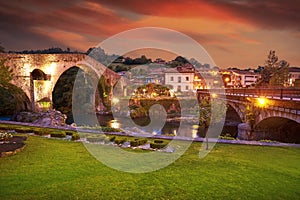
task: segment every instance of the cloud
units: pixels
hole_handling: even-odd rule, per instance
[[[45,36],[55,41],[60,41],[60,45],[61,43],[63,46],[75,48],[83,51],[87,50],[88,45],[89,46],[91,47],[96,45],[98,45],[92,42],[93,41],[88,40],[88,38],[76,33],[72,32],[65,31],[54,29],[52,29],[46,28],[37,27],[33,29],[35,32]]]
[[[133,28],[151,26],[169,28],[186,34],[197,41],[212,53],[220,65],[243,62],[252,65],[257,62],[254,58],[258,59],[258,55],[272,49],[283,51],[285,56],[294,63],[299,63],[299,50],[300,28],[300,1],[267,0],[263,1],[255,0],[175,0],[171,1],[151,0],[146,1],[132,0],[98,0],[77,0],[73,1],[65,0],[54,1],[28,0],[22,4],[18,1],[0,1],[0,39],[1,44],[8,50],[39,49],[57,46],[64,48],[69,47],[83,51],[109,37],[120,32]],[[177,42],[177,38],[170,38],[166,35],[156,35],[153,39]],[[135,37],[147,37],[151,33],[144,33]]]
[[[64,0],[60,3],[55,3],[51,4],[47,1],[38,1],[32,0],[21,6],[17,1],[0,1],[0,15],[1,19],[7,19],[0,21],[1,30],[0,34],[1,38],[6,40],[6,42],[10,41],[7,49],[17,49],[15,43],[26,44],[25,39],[29,39],[32,44],[28,46],[24,45],[25,48],[37,46],[35,42],[43,39],[43,43],[56,44],[65,44],[64,38],[68,38],[72,32],[73,33],[72,38],[76,35],[86,39],[87,40],[92,37],[98,37],[98,41],[109,35],[117,33],[121,30],[126,30],[128,25],[130,24],[130,20],[125,19],[121,19],[111,10],[99,4],[86,1],[75,1],[68,4]],[[60,37],[55,36],[59,32]],[[15,37],[9,37],[9,35],[13,36]],[[79,49],[83,48],[81,45]],[[53,32],[50,30],[56,30]],[[44,31],[50,31],[47,33]]]
[[[239,1],[233,0],[214,0],[210,1],[202,0],[186,0],[188,1],[180,0],[171,1],[151,0],[146,1],[128,0],[124,1],[120,0],[113,1],[109,0],[102,0],[100,2],[113,8],[126,10],[143,15],[161,16],[178,18],[193,17],[200,17],[222,21],[230,20],[242,23],[248,23],[252,25],[267,29],[300,29],[300,1],[288,0],[284,1],[280,0],[266,0],[262,1],[258,0],[243,0]]]

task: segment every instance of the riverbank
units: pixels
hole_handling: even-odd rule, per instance
[[[36,127],[41,128],[56,129],[66,131],[77,131],[95,134],[104,133],[110,135],[130,136],[137,137],[145,137],[145,134],[136,133],[116,132],[103,132],[100,130],[89,129],[85,127],[76,127],[68,125],[64,126],[44,126],[35,124],[19,122],[9,121],[4,121],[0,120],[0,125],[2,125],[2,127],[6,125],[9,126],[13,126],[15,125],[29,127]],[[214,143],[235,144],[247,145],[262,146],[268,146],[289,147],[295,147],[300,148],[300,144],[287,143],[283,143],[274,141],[261,141],[235,140],[229,140],[218,138],[208,138],[208,142]],[[147,137],[155,139],[178,140],[188,141],[201,142],[205,142],[205,138],[201,138],[199,137],[195,138],[187,137],[176,136],[162,135],[147,135]],[[0,127],[1,130],[1,126]]]

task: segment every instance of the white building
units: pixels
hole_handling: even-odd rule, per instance
[[[165,72],[165,85],[171,85],[173,88],[174,92],[188,92],[193,90],[194,88],[194,71],[195,71],[193,67],[185,66],[181,67],[180,67],[169,69],[168,68]]]
[[[231,77],[227,84],[227,87],[241,87],[245,88],[246,87],[250,87],[254,85],[259,77],[260,77],[260,75],[256,73],[248,71],[246,71],[232,70],[230,74],[231,74]]]
[[[288,81],[289,86],[298,86],[300,83],[300,68],[298,67],[290,67],[289,70],[289,81],[288,79],[289,83]]]

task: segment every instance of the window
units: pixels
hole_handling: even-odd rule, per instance
[[[181,86],[177,86],[177,91],[180,92],[181,92]]]
[[[186,86],[185,89],[188,90],[189,90],[189,86]]]
[[[181,77],[178,77],[178,83],[181,83]]]
[[[174,77],[172,75],[170,78],[170,81],[174,81]]]
[[[187,76],[185,77],[186,81],[189,81],[189,77]]]

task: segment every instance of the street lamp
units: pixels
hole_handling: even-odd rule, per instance
[[[115,97],[112,98],[112,103],[116,105],[117,104],[119,103],[119,99]]]
[[[217,94],[215,93],[211,93],[211,97],[214,98],[218,97],[217,96]]]
[[[259,97],[258,99],[257,97],[257,102],[259,107],[265,107],[266,106],[268,101],[267,98],[263,97]]]

